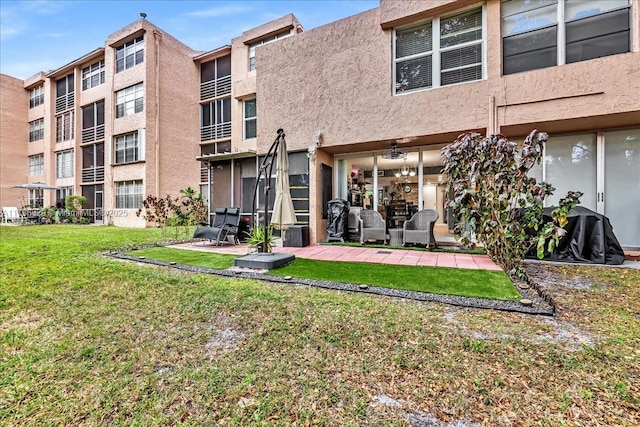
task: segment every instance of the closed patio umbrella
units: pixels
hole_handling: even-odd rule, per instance
[[[281,230],[283,239],[286,240],[285,231],[296,223],[296,218],[293,204],[290,192],[289,181],[289,166],[286,142],[282,132],[277,150],[276,177],[276,192],[271,223],[274,228]]]

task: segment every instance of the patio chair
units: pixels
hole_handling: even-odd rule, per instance
[[[227,208],[225,207],[223,208],[216,208],[214,212],[214,217],[211,222],[210,226],[197,227],[194,232],[193,239],[209,240],[211,241],[215,240],[218,241],[220,233],[226,222],[226,216]]]
[[[7,224],[8,222],[17,223],[23,223],[25,219],[21,214],[17,207],[3,207],[3,223]]]
[[[236,207],[229,207],[226,214],[225,223],[223,227],[223,231],[221,234],[221,241],[229,241],[229,237],[233,237],[233,244],[238,244],[240,243],[238,235],[241,216],[240,213],[240,208]]]
[[[387,237],[386,230],[386,224],[379,212],[367,209],[364,209],[359,212],[360,243],[363,244],[367,241],[372,240],[376,241],[381,240],[386,244]]]
[[[413,215],[411,219],[404,222],[403,227],[403,246],[410,244],[415,244],[424,245],[427,247],[433,247],[438,246],[433,232],[435,223],[439,217],[438,213],[435,210],[429,209],[419,211]]]
[[[238,231],[240,219],[240,209],[236,207],[229,207],[227,208],[216,208],[214,218],[210,227],[198,227],[194,233],[193,239],[199,239],[213,241],[218,245],[227,241],[228,237],[233,237],[233,244],[239,244]]]

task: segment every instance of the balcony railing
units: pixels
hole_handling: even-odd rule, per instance
[[[99,182],[104,182],[104,171],[105,173],[104,167],[96,167],[94,168],[86,168],[82,170],[82,183]]]
[[[227,138],[231,136],[231,122],[227,122],[223,123],[217,124],[204,127],[201,127],[201,141],[206,141],[224,138]]]
[[[227,95],[231,93],[231,75],[228,76],[219,78],[219,79],[209,81],[201,83],[200,90],[200,99],[203,100],[213,98],[224,95]]]
[[[67,94],[56,98],[56,113],[58,113],[74,107],[74,92],[71,92]]]
[[[100,125],[91,128],[83,129],[82,132],[82,143],[85,143],[104,139],[105,131],[105,125]]]

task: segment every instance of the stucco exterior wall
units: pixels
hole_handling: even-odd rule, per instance
[[[244,152],[256,149],[256,139],[244,139],[244,100],[256,97],[257,87],[257,74],[262,66],[256,62],[256,70],[249,71],[249,45],[270,35],[289,29],[296,34],[302,31],[302,27],[294,15],[289,14],[275,20],[243,32],[241,36],[232,39],[232,116],[240,119],[232,119],[232,150]],[[256,51],[260,50],[264,46],[260,46]]]
[[[416,145],[432,142],[447,142],[460,131],[489,129],[494,119],[498,128],[511,129],[539,124],[571,131],[593,123],[593,118],[602,117],[608,128],[639,124],[640,105],[640,54],[634,52],[561,66],[504,76],[501,72],[500,1],[490,1],[487,7],[486,80],[397,95],[392,95],[392,30],[381,30],[378,10],[365,12],[263,47],[256,54],[262,66],[257,77],[258,109],[258,152],[263,153],[268,146],[272,128],[285,127],[290,151],[308,148],[315,130],[321,130],[323,135],[321,149],[332,153],[387,148],[389,141],[400,140]]]
[[[483,3],[476,0],[381,0],[379,10],[381,27],[387,29],[435,16],[462,7],[472,5],[479,5]]]
[[[11,188],[12,185],[26,183],[29,174],[28,145],[28,127],[23,119],[28,116],[29,98],[28,93],[24,89],[24,81],[0,73],[0,207],[8,207],[12,206],[21,208],[28,195],[27,190]]]
[[[285,127],[290,150],[307,149],[315,130],[321,130],[323,137],[321,148],[332,152],[359,151],[358,144],[377,143],[379,148],[387,148],[390,140],[442,134],[465,129],[485,128],[488,103],[488,81],[483,81],[447,87],[436,90],[409,93],[398,96],[392,96],[392,31],[380,29],[377,10],[372,10],[265,46],[256,54],[263,65],[258,76],[258,152],[263,153],[272,128]],[[464,114],[451,114],[463,108]]]

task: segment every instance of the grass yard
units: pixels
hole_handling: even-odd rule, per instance
[[[547,273],[558,282],[548,286],[560,309],[556,318],[460,308],[380,297],[187,273],[100,257],[100,251],[160,240],[159,230],[55,225],[51,226],[0,227],[0,425],[236,425],[409,426],[445,424],[463,426],[638,426],[640,401],[640,271],[605,268],[551,268]]]
[[[521,297],[506,274],[500,271],[470,270],[461,269],[373,264],[351,262],[321,261],[296,258],[291,264],[271,271],[267,274],[301,278],[342,282],[430,293],[505,300],[517,300]],[[130,255],[139,256],[162,261],[218,269],[225,269],[233,266],[235,256],[163,247],[154,247],[129,252]]]

